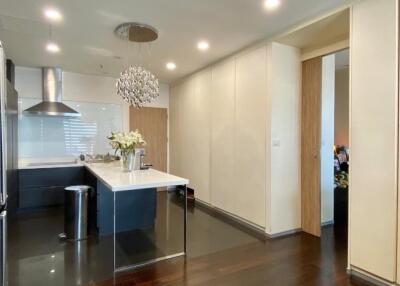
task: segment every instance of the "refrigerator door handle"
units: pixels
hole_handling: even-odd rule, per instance
[[[1,189],[0,205],[5,205],[7,198],[7,170],[6,172],[7,166],[7,153],[6,136],[7,132],[6,119],[6,86],[5,63],[5,56],[2,43],[0,41],[0,114],[1,136],[1,147],[0,145],[1,151],[1,176],[2,176],[1,180],[2,184]]]

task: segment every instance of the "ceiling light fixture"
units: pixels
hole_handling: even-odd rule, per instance
[[[209,49],[209,43],[206,41],[200,41],[197,45],[198,49],[202,51],[205,51]]]
[[[273,10],[279,7],[281,3],[281,1],[279,0],[265,0],[264,4],[265,8],[267,8],[269,10]]]
[[[44,14],[46,18],[52,21],[60,21],[62,18],[62,14],[57,10],[52,8],[48,8],[44,10]]]
[[[175,70],[177,66],[176,65],[174,62],[169,62],[166,64],[166,68],[169,70]]]
[[[121,72],[116,84],[117,90],[117,95],[123,98],[123,100],[132,106],[140,108],[149,103],[154,102],[159,95],[159,82],[155,75],[143,67],[130,65],[125,71]],[[158,33],[155,28],[145,24],[137,23],[124,23],[118,26],[115,30],[116,35],[123,40],[135,43],[149,43],[155,41],[158,37]]]
[[[60,52],[60,48],[59,47],[56,43],[51,42],[46,45],[46,50],[51,53],[56,53]]]

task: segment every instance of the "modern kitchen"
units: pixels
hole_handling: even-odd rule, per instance
[[[186,219],[187,205],[186,201],[188,180],[153,169],[151,164],[146,164],[145,148],[146,142],[139,130],[123,131],[124,118],[122,101],[113,90],[115,83],[112,79],[69,73],[70,78],[60,67],[17,67],[7,58],[5,74],[7,79],[5,107],[4,111],[7,128],[3,136],[7,150],[3,155],[12,165],[6,169],[8,190],[7,211],[11,225],[33,216],[56,217],[61,214],[65,221],[54,224],[60,233],[47,236],[43,233],[37,233],[42,243],[54,242],[62,247],[73,247],[78,260],[87,256],[85,252],[94,250],[104,263],[95,272],[99,278],[102,272],[105,278],[115,273],[186,254]],[[157,188],[177,187],[182,186],[183,197],[181,219],[176,222],[176,244],[167,248],[154,248],[152,243],[163,246],[167,237],[155,232],[157,197]],[[164,86],[160,87],[157,79],[153,75],[152,90],[140,91],[144,96],[133,98],[132,88],[148,88],[132,82],[135,87],[121,85],[121,94],[125,92],[128,98],[136,100],[128,105],[138,108],[155,101],[160,92],[164,92],[160,101],[168,101],[168,89]],[[46,283],[42,276],[28,275],[24,277],[17,272],[13,276],[13,271],[20,271],[19,266],[13,264],[13,246],[22,247],[13,243],[18,237],[10,226],[9,241],[10,247],[8,265],[10,271],[8,280],[11,285],[29,285]],[[49,283],[64,283],[68,285],[81,285],[81,270],[70,276],[68,269],[63,270],[64,277],[60,276],[56,267],[59,254],[51,253],[48,257],[54,268],[46,269],[46,273],[50,275]],[[116,28],[116,33],[129,33],[129,29],[137,29],[136,34],[142,37],[146,32],[157,38],[157,31],[133,24]],[[64,252],[61,258],[64,262],[64,267],[75,267],[75,259],[67,263]],[[27,233],[28,243],[33,251],[37,250],[31,236]],[[72,92],[78,101],[68,97],[68,88],[75,88]],[[134,73],[142,73],[131,68],[126,71],[129,78]],[[89,100],[89,96],[96,96],[99,103]],[[53,222],[49,222],[40,227],[51,227]],[[122,40],[130,40],[121,34]],[[166,137],[162,139],[166,149]],[[45,15],[55,12],[46,10]],[[166,117],[163,122],[167,129]],[[90,244],[95,237],[96,243]]]
[[[400,285],[400,209],[398,177],[399,52],[398,48],[399,0],[213,0],[197,1],[165,0],[0,0],[0,286],[23,286],[234,285]],[[343,134],[344,142],[336,142],[336,133]]]

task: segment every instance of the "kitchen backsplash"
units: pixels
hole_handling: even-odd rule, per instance
[[[113,152],[108,143],[106,137],[111,133],[109,132],[123,129],[122,116],[122,106],[117,104],[107,104],[65,101],[62,102],[80,112],[82,116],[80,118],[66,117],[29,116],[23,114],[23,110],[40,102],[40,100],[31,98],[19,98],[19,158],[41,158],[74,156],[78,156],[83,153],[102,153]]]

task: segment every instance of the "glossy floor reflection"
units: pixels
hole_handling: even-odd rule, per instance
[[[110,279],[113,275],[113,258],[112,237],[104,237],[100,238],[93,236],[85,241],[72,243],[59,241],[57,235],[63,231],[63,209],[52,209],[34,213],[21,215],[9,221],[9,286],[48,285],[82,285],[91,284]],[[183,240],[183,223],[181,202],[174,196],[164,192],[158,194],[157,203],[157,216],[155,226],[155,231],[142,231],[137,234],[127,233],[118,235],[117,254],[117,262],[122,266],[126,264],[140,262],[141,260],[181,251]],[[193,259],[207,255],[257,242],[257,238],[197,208],[189,207],[188,214],[188,257]]]
[[[300,233],[277,239],[253,242],[197,257],[189,257],[188,259],[178,258],[174,260],[165,261],[127,273],[118,275],[114,281],[109,279],[99,283],[94,283],[89,286],[144,286],[151,285],[180,286],[184,285],[237,286],[323,286],[327,285],[346,286],[366,286],[371,284],[356,278],[349,277],[346,272],[347,250],[347,234],[346,227],[331,227],[323,228],[321,239],[312,236],[304,233]]]

